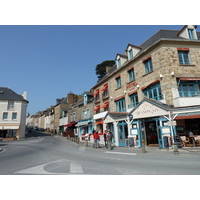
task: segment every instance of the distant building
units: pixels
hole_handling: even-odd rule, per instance
[[[26,111],[28,102],[26,99],[26,93],[25,91],[23,95],[20,95],[16,93],[12,90],[8,88],[4,87],[0,87],[0,137],[7,138],[15,138],[19,139],[25,137],[26,117]]]

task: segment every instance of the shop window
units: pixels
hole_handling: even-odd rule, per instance
[[[162,100],[163,98],[163,96],[161,90],[160,83],[156,83],[154,84],[153,84],[144,89],[143,92],[144,96],[155,100]]]
[[[185,127],[181,125],[177,125],[176,127],[176,131],[179,135],[180,134],[185,132]]]
[[[115,101],[116,107],[116,112],[126,112],[126,108],[125,99],[121,99],[117,101]]]

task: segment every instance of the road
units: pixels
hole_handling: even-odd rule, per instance
[[[129,150],[131,149],[117,147],[110,151],[105,148],[95,149],[74,143],[61,137],[52,137],[47,134],[38,132],[33,132],[32,137],[22,140],[3,142],[0,143],[0,148],[4,148],[0,155],[0,174],[3,175],[76,175],[200,175],[200,152],[196,152],[180,151],[179,155],[174,155],[172,151],[167,151],[155,149],[148,149],[146,154],[137,149]]]

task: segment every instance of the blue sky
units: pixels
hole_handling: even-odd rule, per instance
[[[97,25],[60,25],[46,25],[36,26],[28,25],[8,26],[0,25],[0,55],[1,77],[0,82],[2,87],[9,87],[20,95],[23,91],[27,91],[27,98],[29,102],[27,112],[31,114],[44,110],[52,105],[56,105],[56,99],[64,97],[70,92],[77,94],[81,94],[85,91],[89,91],[97,82],[97,77],[95,73],[96,65],[106,60],[114,60],[117,53],[123,53],[129,43],[140,45],[160,29],[169,29],[180,30],[184,25],[177,26],[175,25],[170,26],[164,25]]]

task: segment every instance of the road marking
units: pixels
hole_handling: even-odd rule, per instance
[[[70,173],[75,174],[82,174],[83,172],[81,164],[77,163],[70,163]]]
[[[85,152],[83,151],[85,151],[85,147],[79,147],[79,151]]]
[[[116,154],[129,155],[137,155],[137,153],[129,153],[117,152],[113,152],[107,151],[104,153]]]

